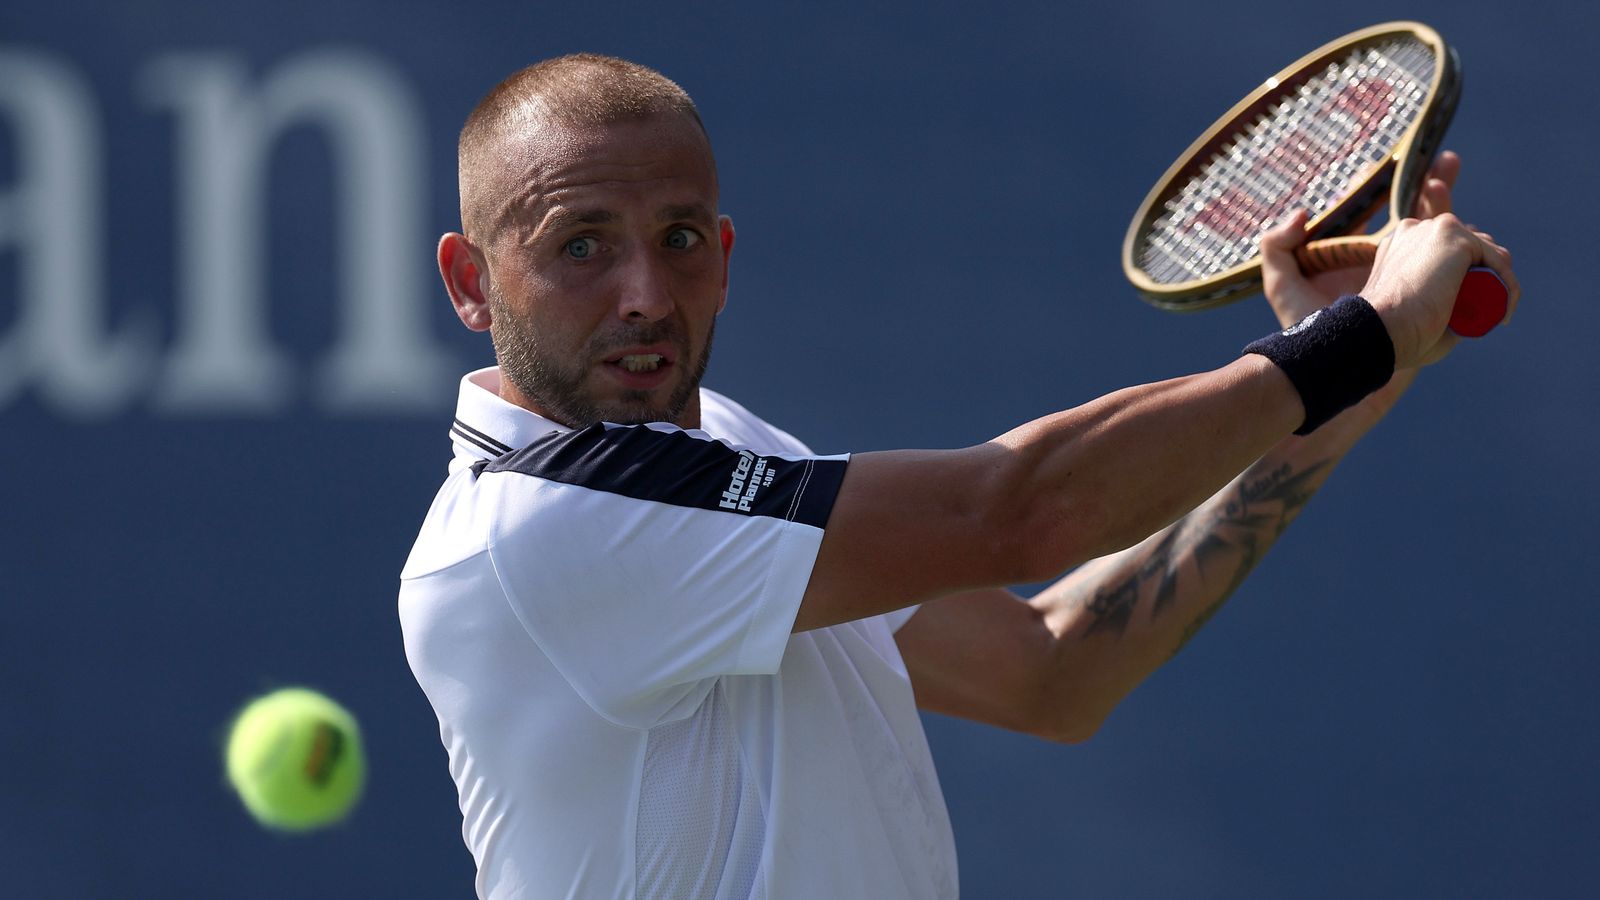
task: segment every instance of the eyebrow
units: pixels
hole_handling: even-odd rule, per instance
[[[559,233],[579,226],[608,224],[617,221],[620,217],[617,213],[603,208],[583,211],[569,208],[557,208],[546,215],[529,238],[541,234]],[[715,217],[708,207],[701,203],[671,205],[661,208],[655,218],[660,222],[687,221],[699,223],[708,223],[714,221]]]
[[[657,220],[663,222],[682,220],[701,222],[708,222],[714,220],[714,216],[705,205],[698,203],[693,203],[663,207],[657,215]]]
[[[538,232],[562,231],[578,225],[598,225],[611,223],[618,218],[616,213],[605,210],[580,211],[572,209],[562,208],[549,213],[537,227]]]

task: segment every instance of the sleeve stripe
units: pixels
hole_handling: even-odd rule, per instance
[[[809,482],[813,468],[812,460],[807,460],[800,484],[793,496],[790,506],[785,518],[790,521],[794,520],[801,498],[804,494],[806,487]]]
[[[650,501],[748,516],[765,516],[824,528],[843,478],[848,460],[841,458],[792,458],[780,455],[763,455],[677,430],[660,430],[647,426],[621,426],[598,424],[576,431],[552,434],[488,463],[482,471],[515,473]]]

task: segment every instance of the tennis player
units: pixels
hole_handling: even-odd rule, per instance
[[[468,117],[459,145],[462,230],[439,241],[438,265],[457,314],[469,330],[490,332],[499,365],[466,375],[451,433],[455,456],[403,572],[399,603],[408,659],[439,720],[482,898],[952,898],[958,885],[952,832],[917,707],[1067,742],[1088,739],[1121,698],[1179,648],[1213,615],[1361,435],[1389,410],[1417,367],[1444,356],[1452,296],[1469,264],[1489,264],[1517,291],[1507,252],[1448,213],[1457,159],[1442,157],[1414,219],[1401,224],[1371,271],[1304,280],[1293,263],[1298,219],[1265,236],[1266,293],[1284,326],[1220,369],[1116,392],[965,449],[822,456],[730,399],[700,386],[727,291],[734,224],[720,213],[712,147],[689,96],[655,71],[615,59],[583,55],[546,61],[508,77]],[[1004,586],[1051,579],[1072,572],[1027,602]]]

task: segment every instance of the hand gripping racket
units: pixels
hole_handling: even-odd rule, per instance
[[[1170,310],[1200,310],[1241,299],[1262,289],[1259,234],[1296,209],[1308,209],[1308,242],[1296,253],[1306,274],[1372,262],[1383,234],[1410,214],[1459,98],[1461,85],[1458,55],[1429,27],[1413,22],[1393,22],[1357,31],[1317,49],[1274,76],[1234,106],[1179,157],[1145,199],[1131,223],[1123,244],[1123,271],[1148,303]],[[1503,319],[1509,296],[1503,281],[1488,267],[1474,267],[1465,277],[1451,320],[1452,331],[1469,338],[1484,335]],[[1359,233],[1388,199],[1388,223],[1376,234]]]

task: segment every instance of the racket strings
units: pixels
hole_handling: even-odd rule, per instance
[[[1436,58],[1431,46],[1413,37],[1406,36],[1356,49],[1280,99],[1231,138],[1163,205],[1164,212],[1150,224],[1139,252],[1140,267],[1156,283],[1171,284],[1207,278],[1256,258],[1260,233],[1286,212],[1306,207],[1314,218],[1334,207],[1363,184],[1391,156],[1425,106],[1433,85]]]

